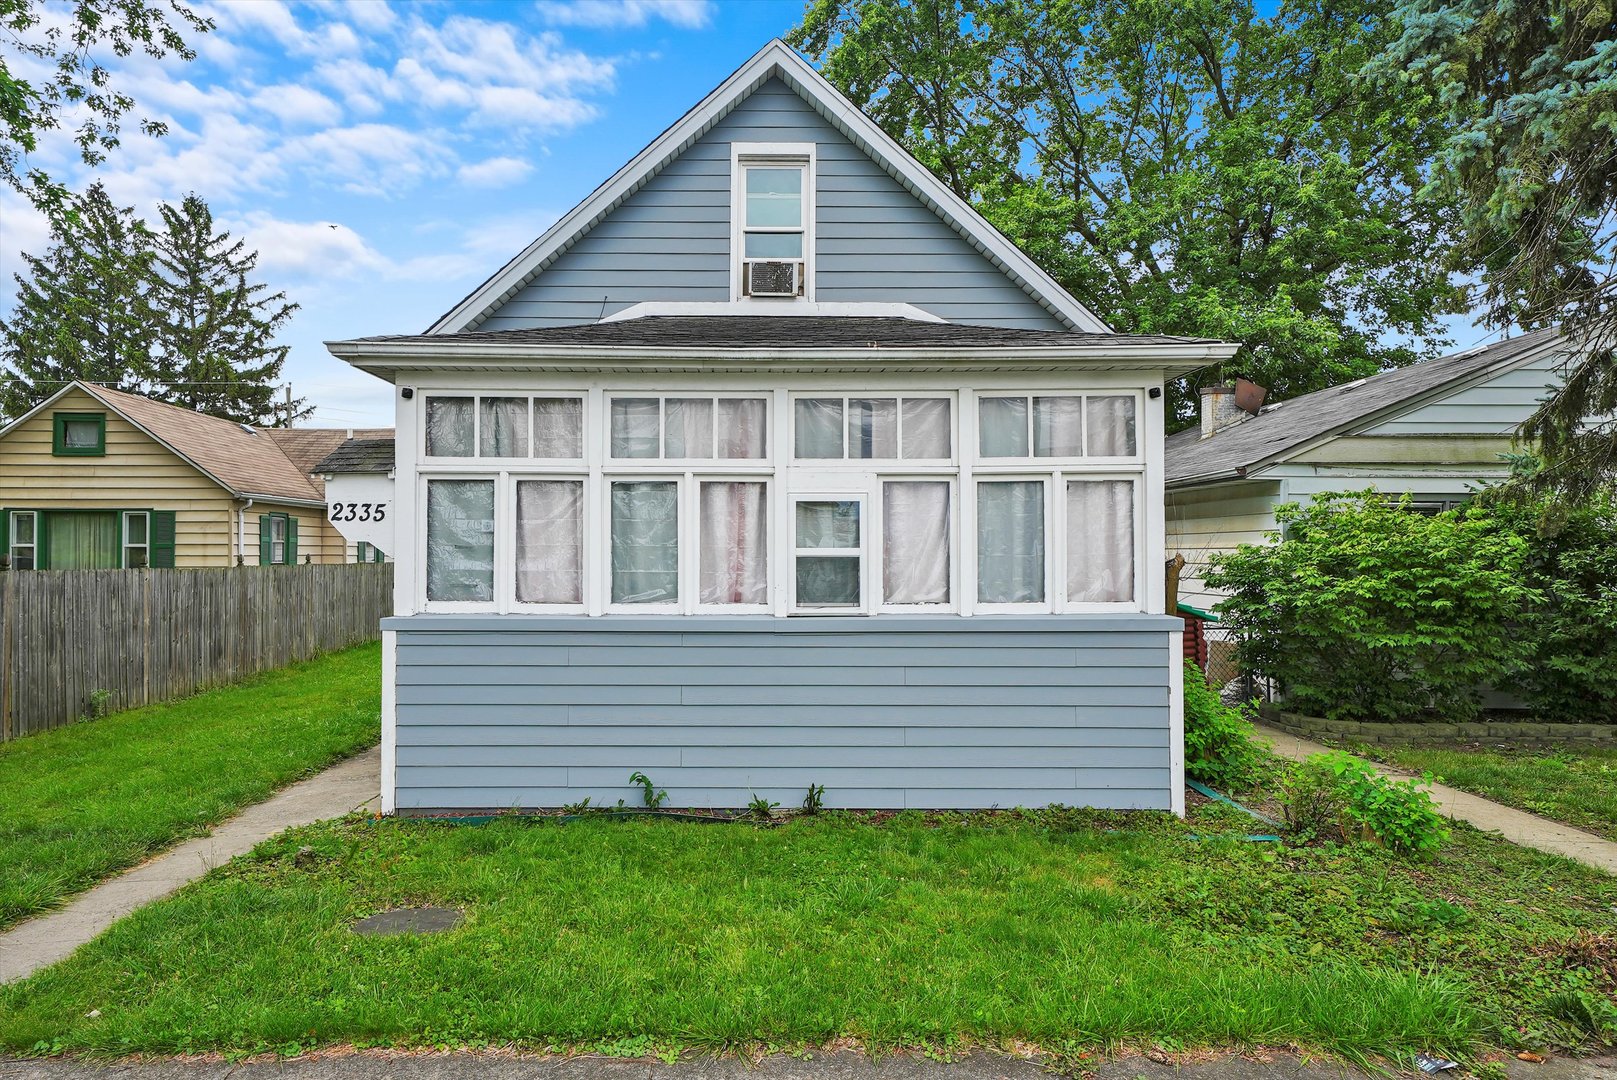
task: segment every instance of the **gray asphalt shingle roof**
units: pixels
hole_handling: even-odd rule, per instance
[[[1354,424],[1453,382],[1463,380],[1509,362],[1557,337],[1559,332],[1551,329],[1532,332],[1481,348],[1469,350],[1390,371],[1359,381],[1317,391],[1266,408],[1257,416],[1203,439],[1197,426],[1177,433],[1166,439],[1166,485],[1225,478],[1277,458],[1324,435],[1353,428]]]
[[[312,468],[314,474],[367,473],[387,472],[393,470],[395,458],[395,438],[355,438],[344,441]]]

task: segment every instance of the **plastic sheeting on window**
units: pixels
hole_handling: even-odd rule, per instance
[[[795,518],[796,530],[796,547],[801,548],[851,549],[860,547],[860,503],[850,500],[831,501],[801,501],[796,504]]]
[[[479,401],[479,451],[481,457],[527,457],[529,452],[529,405],[526,397],[481,397]]]
[[[582,561],[584,484],[574,480],[524,480],[516,483],[516,599],[522,603],[582,604]]]
[[[577,459],[582,457],[583,430],[582,401],[576,398],[536,398],[533,403],[533,454],[534,458],[559,459]]]
[[[1129,480],[1072,480],[1067,483],[1067,556],[1068,600],[1074,602],[1129,602],[1135,600],[1134,565],[1134,483]]]
[[[860,606],[860,560],[858,556],[800,556],[796,559],[796,601],[798,607],[855,608]]]
[[[901,456],[905,459],[948,459],[952,452],[950,399],[946,398],[904,398],[901,403],[902,422],[901,427]]]
[[[1028,399],[1024,397],[982,397],[978,404],[980,455],[986,458],[1003,457],[1029,457],[1028,430]]]
[[[670,459],[710,459],[714,452],[714,425],[713,402],[711,398],[669,398],[664,400],[664,457]]]
[[[620,604],[671,603],[678,600],[678,548],[677,483],[657,481],[613,483],[611,489],[611,602]]]
[[[1033,398],[1033,452],[1035,457],[1079,457],[1083,455],[1082,411],[1084,399],[1078,396],[1056,396]]]
[[[800,398],[795,401],[795,457],[802,459],[839,459],[843,457],[843,401],[839,398],[812,399]]]
[[[1135,400],[1133,396],[1091,396],[1086,398],[1088,439],[1088,455],[1093,456],[1134,456],[1136,452],[1136,429]]]
[[[728,459],[762,459],[767,457],[767,399],[755,398],[720,398],[718,402],[718,457]]]
[[[894,481],[883,484],[883,575],[885,601],[891,604],[947,604],[949,600],[950,560],[950,484],[945,481]]]
[[[893,459],[898,457],[898,400],[893,398],[851,399],[847,404],[848,442],[848,457],[856,459]]]
[[[427,481],[427,600],[432,601],[459,601],[486,602],[492,600],[494,568],[494,483],[490,480],[446,480]]]
[[[432,457],[474,457],[474,415],[475,399],[471,397],[428,397],[426,404],[426,455]]]
[[[997,481],[978,483],[977,488],[978,549],[978,601],[984,603],[1041,603],[1045,598],[1044,481]]]
[[[739,604],[762,605],[768,603],[766,485],[761,482],[702,482],[700,493],[699,601],[703,604]]]
[[[659,421],[660,403],[658,398],[619,398],[611,402],[611,457],[616,458],[657,458],[659,454]]]

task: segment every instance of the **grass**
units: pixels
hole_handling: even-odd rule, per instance
[[[0,991],[0,1046],[17,1052],[294,1052],[323,1044],[577,1046],[622,1053],[812,1044],[846,1035],[875,1046],[1034,1042],[1056,1052],[1140,1038],[1176,1045],[1293,1044],[1350,1055],[1462,1054],[1482,1046],[1578,1045],[1605,1019],[1600,997],[1617,991],[1593,965],[1617,917],[1617,880],[1461,829],[1432,861],[1407,861],[1370,847],[1293,849],[1240,841],[1249,820],[1211,806],[1185,824],[1155,814],[1124,818],[1073,812],[925,817],[912,812],[880,824],[836,813],[775,826],[595,820],[571,824],[504,818],[482,827],[352,819],[292,831],[122,923],[63,963]],[[462,908],[466,921],[447,934],[379,939],[353,935],[351,921],[391,907],[425,902]]]
[[[1551,752],[1470,747],[1426,748],[1377,747],[1370,751],[1379,759],[1413,772],[1432,772],[1452,786],[1617,840],[1617,748],[1570,748]]]
[[[185,699],[127,711],[0,745],[0,928],[38,912],[181,839],[200,834],[242,807],[266,798],[278,788],[375,743],[379,736],[379,645],[373,644],[322,657]]]

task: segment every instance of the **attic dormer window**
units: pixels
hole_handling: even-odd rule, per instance
[[[734,144],[734,222],[733,249],[736,253],[736,298],[775,299],[812,298],[813,145],[784,147]]]

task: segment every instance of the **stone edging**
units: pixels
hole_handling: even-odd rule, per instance
[[[1288,712],[1267,705],[1262,711],[1263,722],[1292,734],[1304,737],[1334,739],[1380,745],[1408,745],[1427,742],[1481,741],[1533,748],[1573,743],[1617,746],[1617,725],[1587,724],[1567,724],[1489,720],[1461,723],[1384,723],[1332,720]]]

